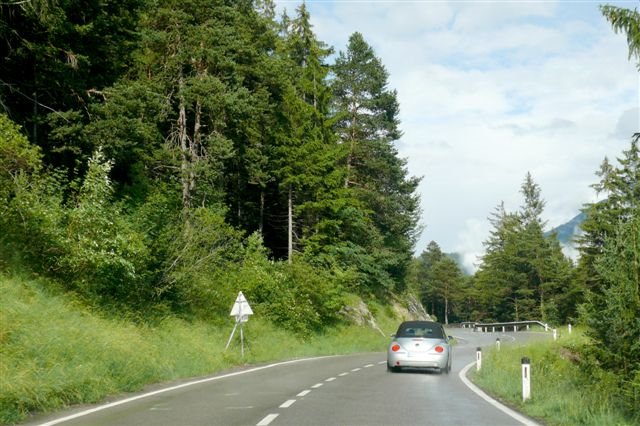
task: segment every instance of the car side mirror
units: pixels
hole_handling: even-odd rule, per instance
[[[392,338],[395,338],[397,336],[395,335],[397,334],[394,333],[390,334],[391,339]]]

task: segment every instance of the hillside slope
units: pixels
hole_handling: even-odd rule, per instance
[[[322,336],[313,336],[303,339],[282,330],[259,318],[253,318],[244,326],[245,356],[241,359],[238,339],[234,340],[228,351],[223,350],[233,326],[233,322],[221,326],[203,322],[190,322],[174,317],[166,317],[152,322],[138,323],[128,320],[110,318],[87,307],[67,295],[50,291],[51,283],[44,280],[0,275],[0,379],[0,425],[23,421],[31,412],[52,411],[72,404],[97,402],[108,395],[139,390],[148,384],[213,373],[236,365],[320,354],[345,353],[356,351],[382,350],[387,340],[379,331],[364,327],[340,327],[327,330]],[[387,336],[397,325],[396,319],[388,315],[392,310],[378,307],[377,322]]]

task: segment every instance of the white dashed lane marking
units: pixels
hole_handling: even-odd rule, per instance
[[[270,414],[266,416],[258,423],[257,424],[256,426],[268,426],[274,419],[278,417],[279,414],[275,413],[276,414]]]
[[[294,404],[297,401],[294,399],[292,400],[288,400],[281,404],[279,408],[287,408]]]
[[[278,417],[279,413],[274,413],[268,415],[259,422],[256,426],[267,426],[274,420]],[[279,406],[279,408],[289,408],[298,400],[292,399],[286,401]],[[367,368],[374,367],[374,364],[368,364],[361,367],[353,368],[350,372],[355,372],[359,371],[363,368]],[[297,394],[298,397],[303,397],[307,395],[312,392],[309,388],[308,390],[304,390]],[[321,387],[325,383],[318,383],[311,386],[312,389],[316,389]],[[325,382],[331,382],[336,380],[336,377],[332,377],[325,379]],[[343,377],[349,375],[349,372],[345,372],[338,374],[338,377]],[[387,361],[382,361],[377,364],[383,364]]]

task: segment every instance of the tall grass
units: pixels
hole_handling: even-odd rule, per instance
[[[243,359],[240,355],[239,330],[226,353],[225,346],[233,327],[232,319],[223,327],[201,322],[189,322],[170,316],[153,325],[102,317],[66,296],[51,294],[47,290],[48,282],[0,275],[0,425],[23,421],[31,411],[48,412],[73,404],[96,402],[111,394],[140,390],[147,384],[209,374],[239,365],[316,355],[382,350],[387,339],[378,332],[364,327],[345,327],[332,329],[323,334],[303,339],[279,329],[259,318],[253,318],[244,326],[245,350]],[[395,322],[388,319],[389,328]]]
[[[471,379],[479,386],[490,394],[531,417],[538,418],[550,425],[616,425],[620,426],[636,424],[630,419],[625,417],[616,400],[618,389],[614,380],[603,373],[594,375],[593,370],[585,371],[577,349],[586,343],[586,337],[578,330],[574,329],[574,334],[562,336],[556,342],[548,341],[527,345],[517,346],[503,345],[500,351],[495,348],[488,349],[483,356],[482,370],[470,373]],[[531,360],[531,399],[523,404],[522,397],[522,383],[521,360],[524,356]]]

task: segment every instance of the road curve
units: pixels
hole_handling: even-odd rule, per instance
[[[106,405],[79,408],[29,423],[33,425],[120,425],[124,426],[179,425],[257,425],[261,426],[306,425],[523,425],[522,421],[503,412],[468,388],[458,376],[459,371],[475,359],[476,346],[493,345],[497,336],[506,344],[512,340],[522,341],[543,337],[540,333],[481,334],[465,330],[452,330],[453,335],[460,338],[460,343],[454,347],[453,370],[449,375],[415,371],[392,373],[386,372],[385,353],[372,353],[301,360],[251,368],[229,374],[215,376],[135,395]]]

